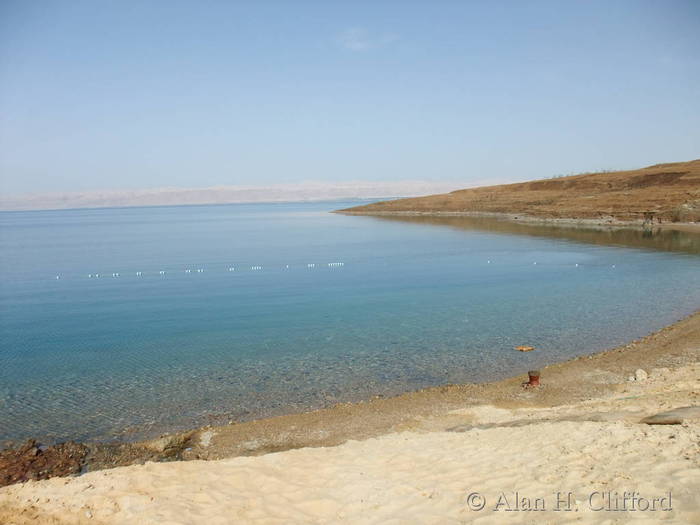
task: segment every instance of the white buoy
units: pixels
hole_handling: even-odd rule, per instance
[[[615,268],[617,266],[614,264],[613,263],[612,268]]]
[[[533,265],[537,265],[537,262],[533,262]]]
[[[579,264],[577,263],[576,262],[575,267],[579,267]]]
[[[487,264],[491,264],[491,260],[489,260],[488,259]]]
[[[56,275],[56,278],[57,280],[61,278],[60,277],[59,275]]]
[[[88,274],[88,278],[92,278],[92,274]]]

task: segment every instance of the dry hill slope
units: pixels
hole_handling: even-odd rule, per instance
[[[376,213],[513,213],[545,218],[601,219],[610,218],[623,221],[638,221],[653,216],[656,220],[678,222],[700,222],[700,159],[686,162],[659,164],[636,170],[585,174],[513,184],[459,190],[444,194],[387,201],[341,210],[345,213],[371,214]]]

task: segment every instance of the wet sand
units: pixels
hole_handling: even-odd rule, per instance
[[[130,523],[138,514],[141,523],[227,523],[242,522],[278,523],[379,522],[392,516],[404,523],[501,522],[503,514],[470,512],[464,500],[470,488],[483,491],[492,502],[499,492],[520,489],[539,497],[561,490],[572,490],[581,499],[587,490],[647,490],[648,495],[673,490],[676,510],[658,515],[677,523],[689,523],[700,519],[700,512],[694,496],[700,489],[699,423],[695,420],[678,425],[652,426],[639,423],[642,418],[676,407],[700,405],[700,312],[633,343],[610,350],[542,368],[542,387],[524,390],[525,375],[494,383],[444,386],[362,403],[340,405],[308,413],[201,429],[116,448],[93,448],[87,469],[93,470],[154,459],[211,460],[137,465],[68,478],[26,483],[0,489],[0,523],[12,516],[15,523]],[[590,512],[577,515],[586,522],[640,518],[639,514]],[[629,381],[640,368],[650,376],[644,381]],[[512,513],[514,523],[527,519],[527,513]]]

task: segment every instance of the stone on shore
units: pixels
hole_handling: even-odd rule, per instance
[[[647,372],[642,369],[637,369],[635,372],[635,380],[638,381],[645,381],[648,377],[648,376]]]
[[[651,425],[673,425],[682,424],[687,421],[696,420],[700,420],[700,406],[689,406],[687,407],[681,407],[668,411],[659,413],[645,418],[641,420],[641,423],[645,423]]]
[[[56,476],[65,476],[80,473],[88,449],[85,445],[72,442],[68,442],[45,447],[40,445],[35,440],[30,440],[18,448],[3,450],[0,454],[0,487],[18,482],[47,479]]]

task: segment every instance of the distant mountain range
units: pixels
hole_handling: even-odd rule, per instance
[[[694,161],[659,164],[636,170],[590,173],[511,184],[464,189],[436,195],[380,202],[347,209],[341,212],[360,214],[464,214],[484,213],[513,214],[550,219],[608,219],[626,221],[700,222],[700,159]]]
[[[0,211],[21,210],[119,207],[218,204],[236,203],[312,201],[381,198],[408,197],[448,191],[463,187],[465,183],[453,182],[404,181],[396,182],[351,182],[333,183],[307,182],[296,184],[283,184],[264,186],[226,186],[188,189],[184,188],[165,188],[134,190],[113,190],[55,193],[41,193],[17,195],[0,195]]]

